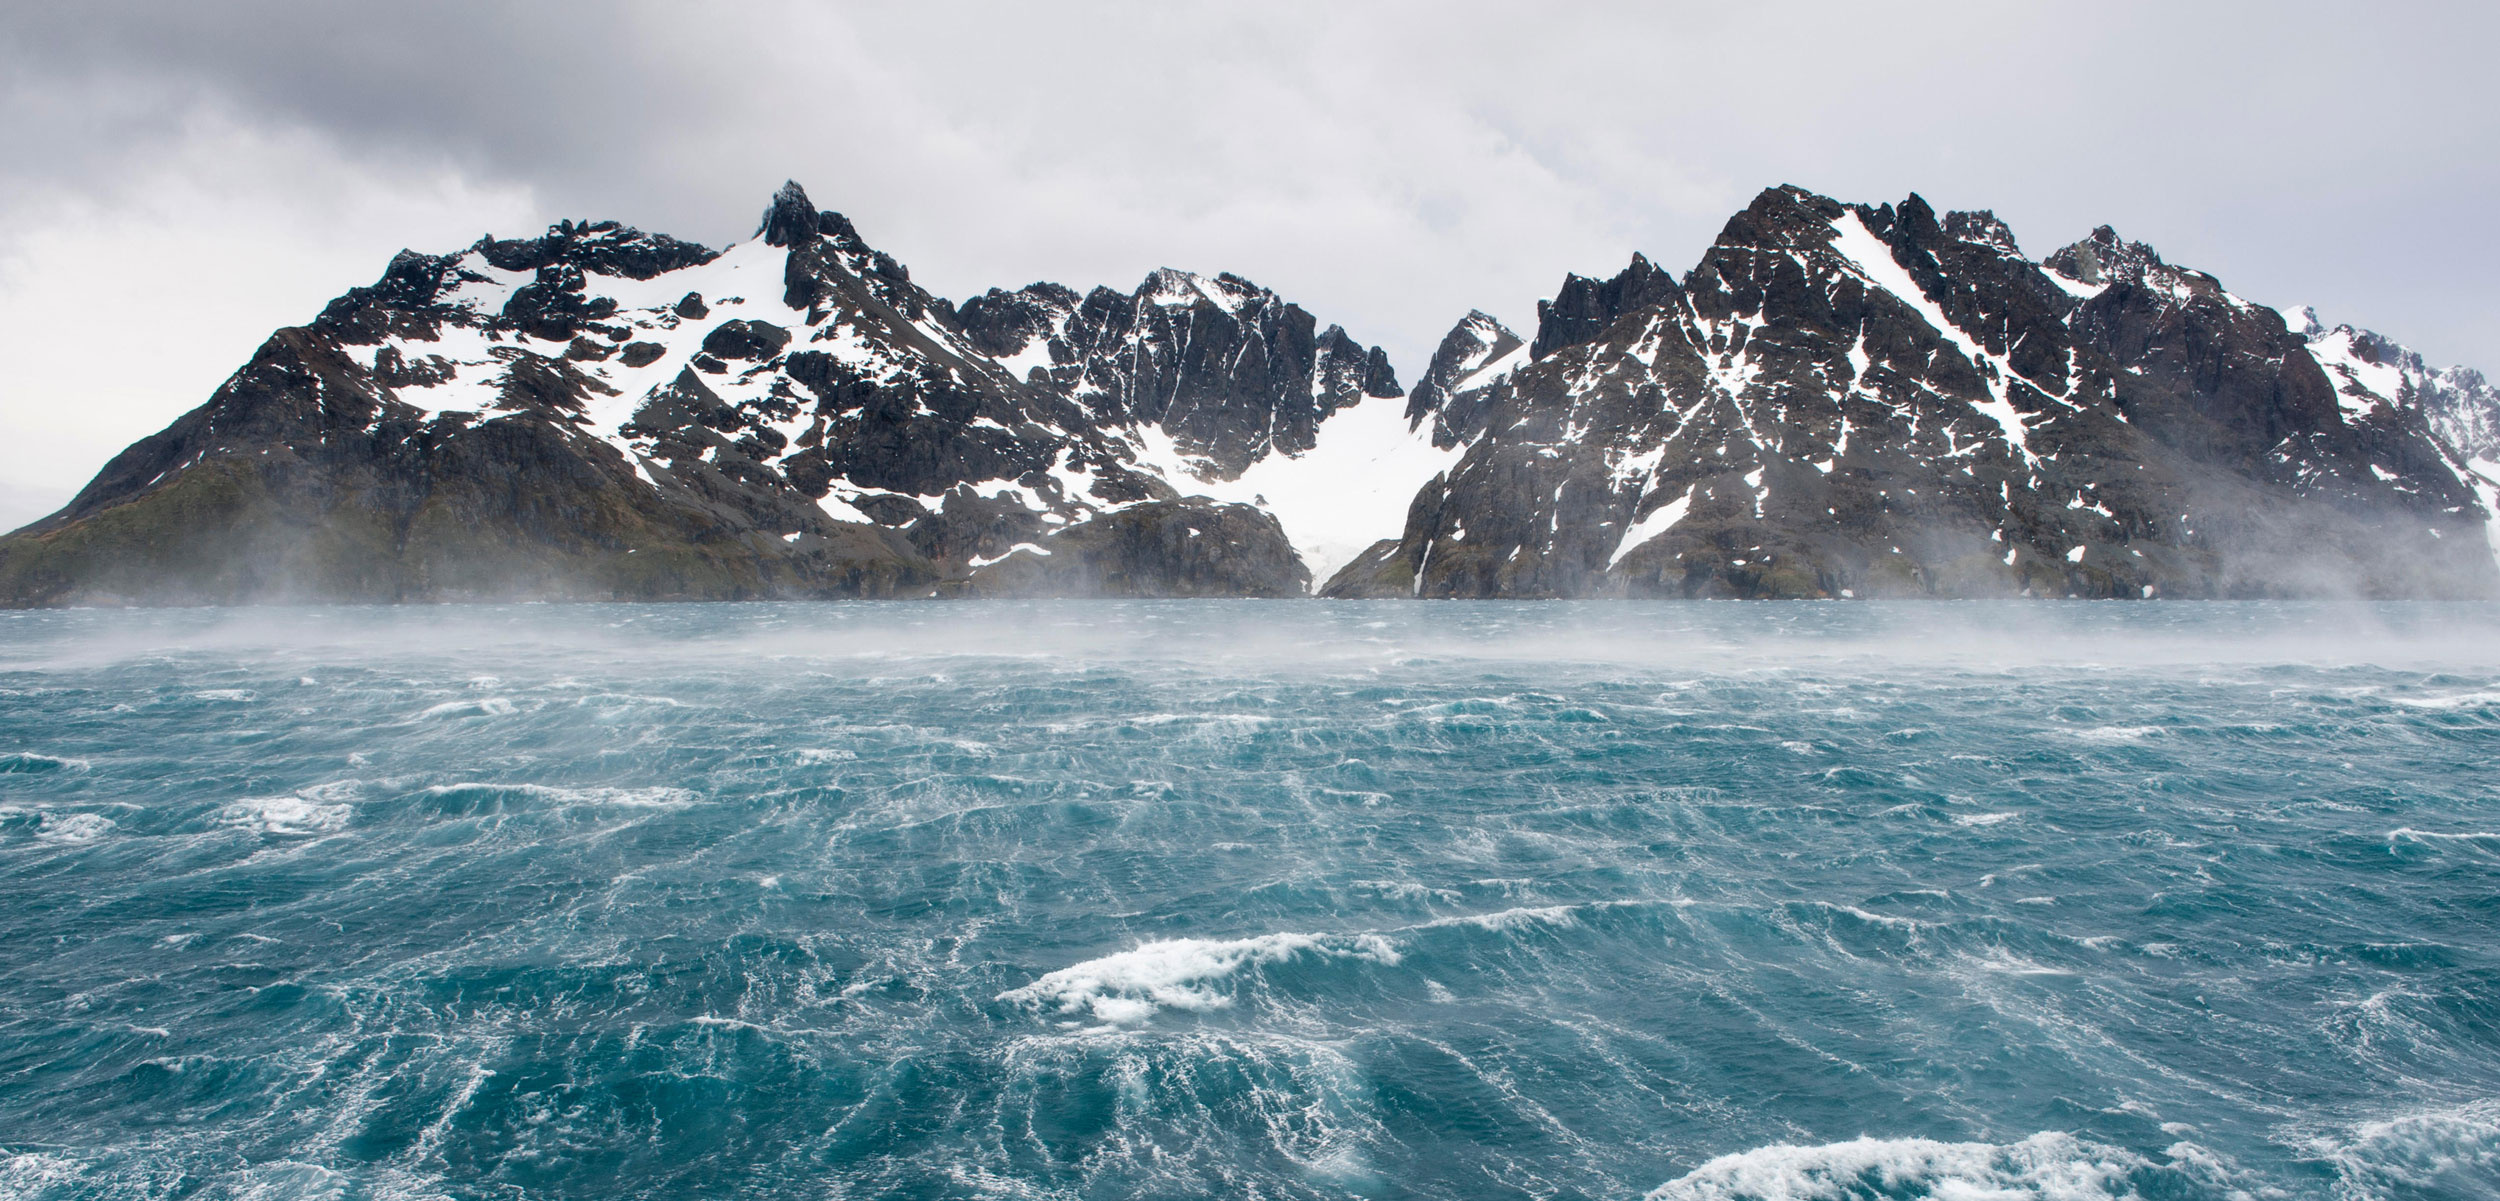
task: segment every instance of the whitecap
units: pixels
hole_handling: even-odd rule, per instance
[[[222,823],[271,835],[313,835],[337,830],[347,823],[353,811],[347,804],[325,803],[298,794],[277,797],[241,799],[221,807],[217,817]]]
[[[1276,933],[1231,940],[1173,939],[1148,941],[1128,950],[1055,970],[1024,986],[998,995],[1001,1002],[1052,1008],[1063,1015],[1091,1017],[1106,1024],[1125,1025],[1146,1021],[1162,1009],[1204,1011],[1229,1007],[1234,999],[1218,987],[1241,971],[1306,956],[1328,959],[1358,959],[1388,965],[1399,963],[1400,955],[1388,940],[1376,934],[1338,935]]]
[[[2019,814],[2011,812],[1991,812],[1987,813],[1955,815],[1951,819],[1956,825],[1966,827],[1984,827],[1996,825],[2017,818]]]
[[[636,809],[672,809],[688,807],[698,801],[698,795],[687,789],[668,787],[629,788],[602,787],[574,788],[532,784],[502,784],[471,782],[434,786],[424,789],[422,795],[440,798],[478,797],[492,799],[510,794],[548,803],[552,807],[610,807]]]
[[[1928,928],[1932,923],[1913,918],[1875,913],[1855,906],[1816,901],[1807,903],[1812,907],[1835,913],[1845,913],[1864,922],[1881,926],[1915,931]]]
[[[2388,839],[2391,844],[2399,840],[2409,840],[2427,842],[2491,842],[2500,843],[2500,833],[2468,831],[2452,832],[2439,832],[2419,830],[2409,827],[2402,827],[2389,832]]]
[[[2162,734],[2162,729],[2152,726],[2102,726],[2070,729],[2064,732],[2080,741],[2108,744],[2123,744],[2140,742]]]
[[[1462,894],[1452,890],[1435,888],[1411,881],[1372,879],[1356,879],[1349,881],[1349,887],[1370,891],[1391,899],[1406,901],[1436,901],[1455,904],[1463,900]]]
[[[514,703],[506,698],[489,697],[479,699],[444,702],[428,708],[417,715],[420,719],[444,717],[508,716],[516,711]]]
[[[694,805],[700,798],[688,789],[665,787],[634,789],[606,788],[571,790],[553,790],[568,803],[635,809],[678,809]]]
[[[1424,924],[1417,928],[1443,928],[1455,926],[1468,926],[1495,932],[1510,932],[1536,925],[1566,927],[1579,925],[1575,906],[1558,905],[1541,907],[1515,907],[1489,913],[1439,919]]]
[[[795,752],[796,762],[802,765],[819,765],[829,763],[855,761],[858,757],[856,752],[845,749],[800,749]]]
[[[1129,725],[1152,727],[1181,724],[1191,724],[1214,728],[1230,728],[1247,730],[1273,723],[1276,719],[1270,716],[1255,714],[1228,714],[1220,713],[1198,714],[1155,713],[1130,718]]]
[[[2065,1133],[2043,1132],[2010,1144],[1952,1143],[1916,1138],[1884,1139],[1869,1137],[1815,1146],[1776,1144],[1718,1157],[1647,1194],[1647,1201],[1851,1201],[1881,1196],[1990,1198],[2005,1201],[2080,1201],[2139,1196],[2138,1182],[2165,1173],[2161,1166],[2123,1149],[2082,1140]]]
[[[2427,1109],[2358,1124],[2341,1138],[2321,1140],[2321,1149],[2343,1179],[2347,1192],[2354,1196],[2421,1195],[2458,1195],[2500,1185],[2500,1100],[2485,1099],[2447,1108]]]
[[[65,844],[82,844],[96,841],[112,830],[117,824],[111,819],[93,813],[56,813],[46,812],[43,816],[35,837],[44,841]]]
[[[47,1152],[32,1151],[0,1154],[0,1196],[17,1197],[38,1197],[68,1194],[86,1171],[83,1164],[66,1156]]]
[[[87,760],[29,752],[0,753],[0,774],[38,774],[56,772],[85,772],[91,767]]]
[[[2385,698],[2394,703],[2414,708],[2433,709],[2455,709],[2488,706],[2500,704],[2500,691],[2479,690],[2471,692],[2436,696],[2408,697],[2402,696],[2392,696]]]
[[[244,689],[215,689],[192,693],[192,699],[203,701],[233,703],[249,702],[256,698],[254,692]]]

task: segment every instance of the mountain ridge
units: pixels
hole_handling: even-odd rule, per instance
[[[1922,199],[1855,207],[1793,187],[1765,189],[1680,280],[1641,254],[1607,280],[1568,274],[1525,338],[1471,310],[1406,390],[1385,353],[1242,276],[1157,269],[1127,293],[1044,282],[947,301],[793,182],[775,193],[750,239],[718,250],[609,222],[559,222],[535,239],[483,239],[452,255],[400,252],[378,278],[272,337],[204,405],[122,452],[62,510],[0,539],[0,601],[12,605],[358,600],[1167,595],[1184,596],[2488,596],[2499,590],[2486,516],[2500,503],[2500,400],[2477,372],[2434,369],[2386,338],[2254,305],[2105,227],[2035,263],[1991,213],[1935,213]]]

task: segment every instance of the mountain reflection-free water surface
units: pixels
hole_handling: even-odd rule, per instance
[[[2500,608],[2257,604],[1542,604],[1186,602],[60,612],[0,614],[0,1198],[1639,1198],[2465,1198],[2500,1194]]]

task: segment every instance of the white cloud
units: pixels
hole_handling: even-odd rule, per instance
[[[254,128],[219,113],[195,112],[164,140],[132,148],[109,185],[18,195],[0,217],[0,485],[0,529],[11,529],[59,507],[113,454],[204,401],[274,328],[307,321],[344,288],[372,281],[399,247],[463,245],[491,226],[526,226],[534,208],[525,188],[476,185],[451,170],[395,168],[354,161],[314,134]]]

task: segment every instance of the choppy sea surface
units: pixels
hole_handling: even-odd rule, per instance
[[[2242,1198],[2468,1198],[2500,1190],[2500,608],[2249,604],[1540,604],[1187,602],[513,607],[0,614],[0,1198]]]

